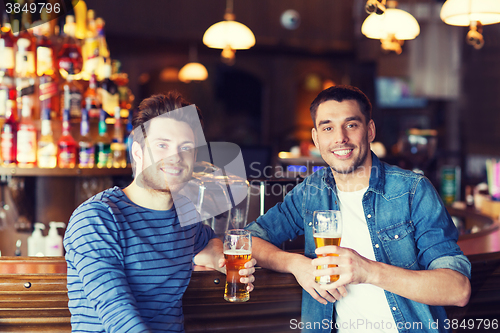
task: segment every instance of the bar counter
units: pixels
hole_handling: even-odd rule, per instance
[[[217,271],[198,266],[193,273],[192,278],[183,299],[186,332],[270,332],[275,333],[291,331],[290,320],[300,318],[301,290],[293,275],[279,273],[260,268],[255,271],[256,286],[248,302],[239,304],[226,302],[223,298],[225,276]],[[63,333],[71,332],[66,283],[66,263],[63,257],[32,258],[28,257],[0,257],[0,332],[40,332]],[[468,305],[464,308],[454,307],[445,307],[450,319],[500,319],[500,252],[468,255],[472,263],[472,295]]]

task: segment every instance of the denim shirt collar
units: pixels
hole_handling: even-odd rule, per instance
[[[383,191],[385,183],[385,171],[379,158],[371,151],[372,162],[370,175],[369,186],[367,191],[371,191],[375,193],[383,195],[385,191]],[[336,185],[333,173],[330,167],[327,167],[325,172],[323,176],[323,181],[326,186],[336,193]]]

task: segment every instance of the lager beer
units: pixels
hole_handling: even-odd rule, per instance
[[[316,248],[332,245],[339,246],[341,241],[342,233],[342,220],[340,211],[330,210],[324,210],[320,211],[314,211],[313,216],[313,235]],[[327,284],[335,282],[339,279],[339,275],[325,275],[323,276],[317,276],[315,279],[316,282],[322,284]],[[315,267],[317,270],[336,267],[338,265],[323,265]],[[331,253],[327,256],[337,256],[339,255]]]
[[[244,283],[240,283],[241,276],[238,271],[244,268],[245,263],[251,260],[251,251],[245,250],[226,250],[224,254],[226,261],[226,272],[227,272],[225,288],[224,299],[231,302],[244,302],[249,300],[249,293],[246,288],[248,284]]]
[[[339,246],[341,241],[341,235],[337,234],[319,233],[314,234],[314,239],[316,248],[331,245]],[[318,276],[314,279],[317,283],[326,284],[334,282],[338,280],[339,275],[333,275],[329,276]],[[337,267],[337,265],[323,265],[321,266],[317,266],[316,269],[322,269],[334,267]],[[332,256],[339,256],[336,254],[326,254]]]
[[[239,273],[240,270],[245,268],[244,265],[251,260],[251,234],[249,231],[241,229],[232,229],[225,232],[223,244],[223,251],[226,262],[226,280],[224,296],[224,300],[231,302],[246,302],[250,298],[246,283],[241,283],[240,281],[242,277]]]

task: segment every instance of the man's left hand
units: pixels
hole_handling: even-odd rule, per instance
[[[241,283],[246,283],[247,285],[247,289],[249,292],[253,291],[254,287],[253,283],[255,280],[255,278],[253,274],[255,271],[255,266],[257,262],[255,258],[253,258],[248,262],[244,264],[245,268],[238,271],[241,277],[240,280]],[[225,266],[226,262],[227,261],[223,258],[219,260],[219,268],[221,268]]]
[[[369,283],[370,277],[370,271],[372,263],[369,259],[363,257],[355,251],[351,249],[332,245],[319,248],[315,251],[319,258],[312,260],[312,265],[316,266],[327,265],[336,265],[339,267],[333,267],[324,269],[316,270],[315,273],[316,276],[332,275],[340,275],[339,279],[333,283],[320,286],[324,289],[329,290],[335,289],[350,284]],[[331,256],[331,254],[336,254],[339,256]]]

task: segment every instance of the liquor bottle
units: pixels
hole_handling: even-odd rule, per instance
[[[17,133],[18,129],[17,112],[16,100],[14,91],[7,102],[6,116],[6,120],[4,124],[2,129],[1,140],[1,151],[2,155],[3,165],[7,166],[16,165],[17,161],[16,155],[17,153]]]
[[[63,168],[74,168],[76,165],[77,152],[76,151],[76,143],[73,137],[70,132],[70,112],[67,108],[63,112],[63,121],[62,128],[63,132],[58,142],[58,167]]]
[[[36,59],[37,61],[37,74],[39,78],[39,92],[40,110],[50,109],[52,119],[59,118],[60,114],[60,108],[58,80],[54,58],[53,45],[50,38],[50,26],[47,24],[43,24],[33,28],[34,32],[37,37]]]
[[[0,41],[0,72],[4,73],[3,77],[7,76],[11,78],[14,78],[15,58],[14,53],[16,41],[12,33],[7,13],[3,13],[3,17],[1,30]]]
[[[113,137],[111,145],[112,157],[112,164],[114,168],[125,168],[127,165],[126,155],[127,153],[126,149],[126,145],[123,138],[123,130],[122,123],[120,115],[120,107],[116,107],[114,115],[115,120]]]
[[[79,162],[78,166],[81,168],[94,168],[94,146],[92,142],[91,138],[89,134],[89,119],[88,110],[82,108],[82,113],[80,133],[81,135],[78,145],[79,145]]]
[[[99,135],[95,144],[95,162],[98,168],[109,168],[112,166],[112,162],[110,142],[111,141],[107,133],[107,128],[105,120],[108,114],[103,110],[101,110],[98,128]]]
[[[83,60],[80,47],[78,43],[75,38],[75,32],[76,26],[74,20],[74,16],[70,15],[66,15],[66,23],[64,26],[64,30],[65,36],[61,50],[58,55],[59,63],[59,68],[63,71],[62,75],[64,76],[72,70],[73,74],[78,74],[82,70],[83,64]]]
[[[49,109],[42,110],[41,125],[41,136],[38,142],[37,161],[38,167],[43,168],[55,168],[57,165],[57,148],[54,141],[51,123],[51,110]]]
[[[17,100],[17,106],[20,111],[23,109],[23,104],[28,103],[31,108],[39,106],[36,102],[35,82],[36,72],[35,74],[34,56],[34,52],[30,50],[31,48],[32,42],[28,37],[30,36],[26,36],[17,40],[16,67],[15,66],[16,78]],[[24,31],[19,35],[21,36],[25,31]]]
[[[2,126],[6,116],[7,103],[9,99],[9,96],[12,90],[15,95],[15,88],[16,90],[14,79],[15,58],[14,53],[16,42],[12,32],[7,13],[3,13],[2,24],[0,31],[0,123],[0,129]]]
[[[76,24],[75,29],[75,37],[78,39],[82,40],[86,37],[87,23],[86,25],[87,17],[87,6],[84,0],[79,0],[77,4],[75,5],[73,9],[74,9]]]
[[[103,72],[104,78],[101,83],[99,90],[98,88],[100,100],[102,105],[102,109],[107,112],[112,117],[116,108],[119,104],[119,97],[118,88],[116,84],[110,79],[112,72],[112,68],[110,63],[106,62]]]
[[[31,118],[32,106],[29,102],[29,96],[22,96],[22,112],[17,134],[17,163],[19,167],[34,167],[36,163],[37,140],[36,135],[36,128]]]
[[[131,110],[129,112],[127,125],[126,126],[126,137],[125,141],[126,145],[126,152],[127,164],[131,164],[131,152],[133,140],[132,132],[133,130],[133,116],[134,112],[135,111]]]
[[[82,86],[78,82],[74,81],[74,74],[72,65],[70,64],[68,68],[68,74],[66,80],[63,85],[61,90],[61,108],[64,110],[70,110],[70,117],[81,118],[82,98]]]
[[[82,55],[84,56],[84,71],[88,73],[96,73],[98,69],[99,63],[99,44],[97,28],[96,29],[95,15],[93,10],[87,10],[87,29],[84,44],[82,51]]]
[[[24,76],[27,74],[22,71],[26,71],[34,76],[36,72],[36,63],[35,59],[36,49],[36,39],[32,32],[31,25],[31,14],[29,10],[27,11],[22,11],[21,28],[18,35],[17,43],[18,47],[18,51],[16,54],[16,74],[18,77],[21,72]],[[19,53],[19,47],[24,49],[24,53]],[[21,0],[21,5],[25,1]],[[18,42],[25,40],[21,44]],[[21,62],[21,58],[26,58]],[[19,69],[18,70],[18,65],[21,65]]]
[[[106,63],[110,63],[110,53],[107,44],[105,36],[104,29],[105,21],[99,17],[95,19],[96,30],[97,32],[97,38],[99,50],[98,64],[97,73],[100,80],[104,77],[105,67]]]
[[[84,99],[86,108],[88,112],[89,117],[94,118],[98,118],[100,114],[99,103],[97,96],[97,77],[93,72],[89,81],[89,85],[87,89],[84,94]]]

